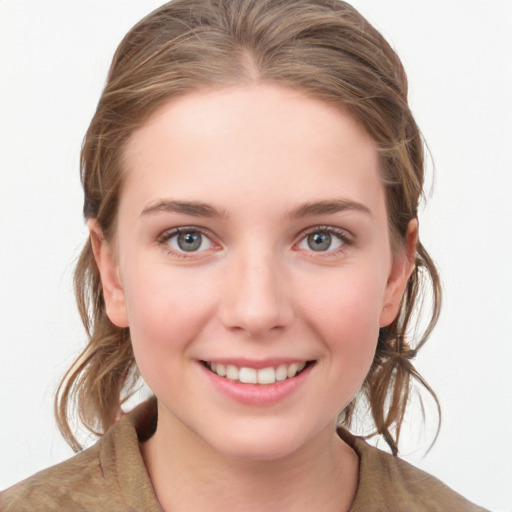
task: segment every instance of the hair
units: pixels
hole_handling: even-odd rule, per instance
[[[418,204],[423,195],[424,173],[424,143],[407,102],[407,78],[399,58],[379,32],[352,7],[341,0],[173,0],[154,11],[133,27],[121,42],[114,56],[103,93],[84,139],[81,155],[81,178],[85,194],[84,217],[96,219],[107,242],[115,236],[117,211],[123,175],[123,154],[131,135],[162,105],[191,91],[266,83],[294,88],[312,97],[349,111],[373,138],[380,155],[392,250],[401,248],[409,221],[417,217]],[[61,433],[76,452],[82,448],[72,432],[70,421],[74,410],[83,425],[96,435],[102,435],[116,421],[122,406],[133,392],[139,376],[131,345],[129,328],[119,328],[110,321],[106,313],[101,281],[89,237],[78,260],[74,280],[78,306],[88,337],[88,344],[61,381],[55,400],[55,413]],[[397,455],[400,430],[414,381],[427,390],[434,399],[440,414],[439,403],[433,391],[413,366],[412,360],[428,338],[439,316],[441,300],[441,285],[434,263],[418,240],[413,272],[409,279],[398,316],[391,325],[380,329],[376,352],[371,368],[358,395],[344,410],[343,424],[350,427],[358,403],[367,403],[374,425],[371,435],[381,434],[393,453]],[[410,327],[417,309],[430,286],[432,302],[428,324],[422,335]]]

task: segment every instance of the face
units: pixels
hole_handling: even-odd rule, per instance
[[[125,179],[122,187],[115,240],[107,245],[93,220],[90,224],[96,258],[101,271],[108,316],[118,326],[129,327],[138,368],[159,401],[159,428],[187,438],[225,455],[269,459],[281,457],[332,433],[338,412],[351,401],[363,382],[374,357],[379,328],[393,321],[411,268],[406,252],[391,254],[384,188],[381,182],[378,155],[371,137],[346,113],[287,88],[260,84],[253,87],[194,93],[168,103],[131,137],[125,153]]]

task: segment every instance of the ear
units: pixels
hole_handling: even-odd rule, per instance
[[[392,267],[387,281],[383,304],[380,319],[380,327],[384,327],[390,325],[398,315],[403,295],[405,291],[409,278],[413,271],[415,266],[415,261],[416,249],[418,238],[418,224],[417,219],[412,219],[408,225],[405,236],[403,246],[399,252],[393,255]]]
[[[105,239],[102,231],[96,219],[89,219],[87,222],[94,256],[101,278],[104,301],[107,315],[112,323],[119,327],[128,327],[128,318],[124,291],[120,280],[118,263],[112,248]]]

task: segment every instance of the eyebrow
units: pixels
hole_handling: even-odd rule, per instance
[[[228,216],[227,212],[218,210],[208,204],[197,201],[187,201],[169,200],[163,199],[151,203],[145,207],[141,213],[141,216],[159,212],[179,213],[199,217],[226,217]]]
[[[326,214],[331,214],[346,211],[357,211],[372,216],[371,210],[366,206],[361,203],[355,201],[343,199],[335,199],[331,200],[324,200],[305,203],[287,212],[286,217],[293,218],[300,218],[310,216]]]
[[[148,215],[159,212],[177,213],[199,217],[220,218],[225,218],[229,217],[228,211],[223,210],[219,211],[214,207],[206,203],[198,201],[185,201],[162,199],[151,203],[143,209],[141,216]],[[328,214],[332,214],[345,211],[358,211],[366,214],[372,216],[370,209],[361,203],[355,201],[343,199],[334,199],[309,202],[299,205],[285,213],[285,218],[300,218],[317,215]]]

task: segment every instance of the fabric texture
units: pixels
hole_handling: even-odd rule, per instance
[[[40,472],[0,493],[0,511],[5,512],[65,512],[81,511],[86,512],[162,512],[142,457],[139,444],[150,437],[155,432],[157,416],[156,398],[142,404],[125,416],[104,435],[96,444],[68,460]],[[343,429],[339,429],[338,434],[358,453],[360,464],[358,490],[349,512],[489,512],[484,509],[472,504],[437,479],[401,460],[381,451]]]

